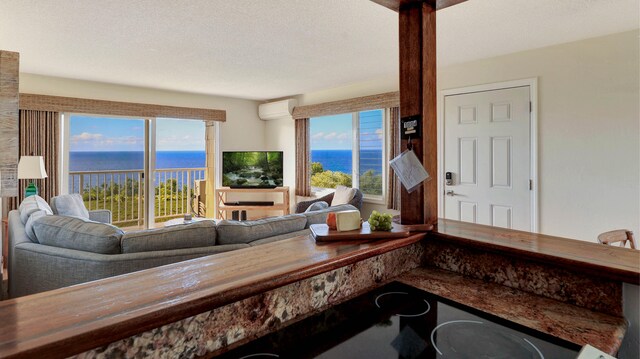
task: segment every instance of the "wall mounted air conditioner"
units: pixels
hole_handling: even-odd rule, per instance
[[[287,99],[285,100],[277,101],[263,104],[259,105],[259,118],[263,120],[271,120],[288,119],[292,119],[292,113],[294,108],[297,104],[297,100],[293,99]]]

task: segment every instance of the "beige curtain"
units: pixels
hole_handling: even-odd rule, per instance
[[[310,139],[309,135],[310,131],[309,120],[308,118],[304,118],[295,120],[296,162],[296,195],[301,196],[311,196],[310,175]]]
[[[48,176],[46,179],[34,180],[39,192],[39,195],[49,202],[50,198],[57,195],[59,175],[58,170],[58,158],[60,131],[59,112],[28,110],[19,110],[19,156],[31,155],[44,157],[45,169]],[[24,198],[24,191],[30,180],[19,180],[19,197],[10,199],[9,208],[14,210]]]
[[[399,107],[390,107],[389,126],[389,160],[393,159],[401,153],[400,128],[400,123],[399,125],[400,118]],[[387,199],[387,208],[395,210],[400,210],[400,187],[401,185],[392,168],[390,166],[388,170]]]

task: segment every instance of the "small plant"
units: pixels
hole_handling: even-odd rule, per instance
[[[391,214],[385,213],[380,213],[374,210],[368,220],[368,222],[372,231],[388,231],[392,229],[392,218]]]

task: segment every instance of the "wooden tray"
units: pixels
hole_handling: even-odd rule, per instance
[[[404,238],[409,236],[410,232],[401,226],[394,223],[391,231],[371,231],[368,223],[364,222],[359,230],[347,231],[340,232],[336,230],[330,230],[327,224],[314,224],[310,225],[311,234],[316,241],[335,241],[358,240],[368,240],[389,239]]]

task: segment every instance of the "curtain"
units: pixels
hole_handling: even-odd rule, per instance
[[[390,107],[389,126],[389,160],[393,159],[401,153],[400,128],[400,118],[399,107]],[[387,208],[395,210],[400,210],[400,187],[401,185],[399,180],[395,175],[393,169],[389,166],[388,170],[387,197]]]
[[[44,179],[32,180],[19,180],[19,188],[18,197],[11,198],[9,202],[9,209],[14,209],[18,207],[20,203],[24,198],[24,191],[29,181],[34,181],[39,190],[39,195],[49,202],[50,198],[58,194],[58,183],[59,179],[58,166],[58,157],[60,133],[60,128],[59,113],[50,111],[24,110],[19,110],[19,156],[43,156],[45,165],[45,169],[48,177]]]
[[[301,196],[311,196],[310,175],[310,139],[309,135],[310,131],[309,120],[308,118],[304,118],[295,120],[296,162],[296,195]]]

